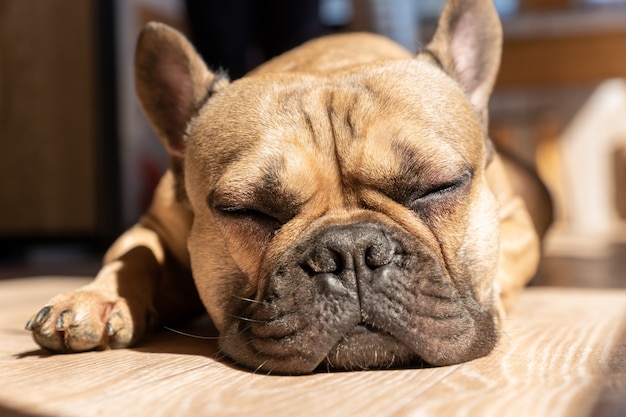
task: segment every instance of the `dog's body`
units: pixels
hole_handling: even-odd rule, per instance
[[[501,29],[490,1],[452,1],[446,6],[433,42],[417,57],[376,35],[342,35],[315,40],[266,64],[234,83],[208,70],[184,37],[163,25],[151,24],[144,30],[138,44],[136,70],[138,95],[148,116],[169,152],[171,165],[156,191],[154,202],[139,224],[120,237],[105,256],[105,265],[93,283],[77,291],[56,297],[27,324],[39,344],[56,352],[130,346],[154,325],[196,315],[205,307],[220,333],[220,349],[244,366],[286,373],[308,373],[321,364],[341,368],[366,368],[406,364],[418,360],[437,366],[467,361],[491,352],[498,338],[498,323],[511,300],[533,275],[539,258],[538,238],[523,201],[510,186],[504,163],[487,140],[487,102],[499,64]]]

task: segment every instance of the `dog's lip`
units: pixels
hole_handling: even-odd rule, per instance
[[[397,344],[404,345],[401,340],[388,331],[368,322],[363,321],[356,324],[352,330],[344,334],[342,341],[339,342],[338,345],[348,341],[351,339],[357,339],[360,341],[372,339],[377,340],[383,340]]]
[[[352,370],[385,368],[409,363],[419,358],[415,351],[390,333],[367,322],[360,322],[349,332],[344,335],[341,339],[328,353],[324,361],[319,366],[320,370],[327,367]]]
[[[352,335],[362,334],[367,333],[379,333],[390,334],[380,329],[371,324],[364,322],[360,322],[355,326],[349,334]]]

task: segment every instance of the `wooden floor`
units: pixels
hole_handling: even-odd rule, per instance
[[[525,293],[503,327],[506,333],[497,349],[488,357],[460,365],[438,368],[326,373],[295,377],[261,375],[238,369],[221,359],[214,340],[195,339],[164,330],[134,349],[66,355],[49,355],[39,350],[23,327],[28,317],[53,294],[82,285],[86,280],[80,278],[40,277],[0,281],[0,416],[114,416],[118,417],[157,416],[398,416],[626,416],[626,290],[531,287]],[[202,322],[182,330],[207,335]]]

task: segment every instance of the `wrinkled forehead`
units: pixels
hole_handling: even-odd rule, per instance
[[[389,161],[409,159],[413,164],[421,164],[420,160],[448,161],[452,164],[480,165],[484,143],[478,119],[465,95],[453,80],[429,63],[408,59],[380,67],[370,67],[328,75],[274,74],[235,82],[224,92],[211,99],[192,126],[189,140],[190,156],[201,155],[216,167],[230,166],[232,170],[263,175],[268,172],[293,171],[314,165],[322,170],[338,164],[347,172],[365,166],[375,170],[378,160],[384,159],[386,169],[394,169]]]

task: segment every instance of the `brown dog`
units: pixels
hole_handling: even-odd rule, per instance
[[[455,364],[489,354],[499,338],[498,323],[512,298],[534,274],[539,256],[537,235],[522,199],[512,191],[503,162],[487,138],[487,104],[499,64],[502,28],[490,0],[452,0],[446,5],[433,41],[416,57],[379,36],[364,34],[341,35],[315,40],[271,61],[235,83],[209,70],[181,34],[161,24],[149,24],[140,35],[136,58],[137,93],[147,115],[170,154],[171,168],[162,179],[149,212],[110,248],[98,278],[84,288],[53,298],[27,325],[39,345],[56,352],[125,347],[137,342],[150,327],[199,314],[203,303],[220,333],[220,349],[244,366],[282,373],[307,373],[322,365],[340,368],[372,368],[424,361],[433,365]]]

